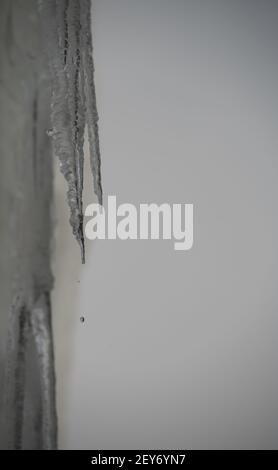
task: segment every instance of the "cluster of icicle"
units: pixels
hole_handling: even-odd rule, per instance
[[[83,209],[82,204],[84,153],[83,149],[85,128],[87,125],[89,140],[91,169],[93,174],[94,191],[100,204],[102,204],[102,195],[100,165],[100,157],[98,131],[98,116],[97,112],[94,79],[94,68],[92,54],[91,19],[91,0],[39,0],[39,6],[52,81],[52,128],[49,133],[53,136],[54,152],[59,157],[61,170],[68,184],[68,201],[70,209],[70,222],[75,236],[80,246],[82,262],[85,263],[85,256],[83,226]]]

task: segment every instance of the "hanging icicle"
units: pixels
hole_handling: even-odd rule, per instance
[[[90,162],[93,175],[94,191],[100,204],[102,204],[102,195],[98,130],[98,118],[96,102],[94,79],[94,68],[92,54],[91,19],[91,0],[39,0],[42,23],[48,54],[49,65],[52,78],[52,134],[55,154],[59,157],[61,169],[68,184],[68,201],[70,209],[70,222],[75,236],[80,246],[82,262],[85,263],[85,254],[83,224],[83,207],[82,203],[83,185],[84,151],[83,151],[85,127],[88,127],[90,150]]]

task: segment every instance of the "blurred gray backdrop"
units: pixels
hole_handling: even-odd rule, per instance
[[[57,375],[60,448],[73,449],[243,448],[253,449],[278,448],[278,379],[277,368],[278,346],[278,249],[278,162],[278,2],[267,0],[93,0],[93,29],[98,107],[99,111],[104,195],[116,195],[119,202],[194,203],[194,246],[190,252],[174,252],[172,241],[87,241],[87,264],[81,267],[79,251],[69,229],[63,177],[56,171],[56,238],[54,250],[54,269],[56,288],[53,294],[53,306]],[[90,187],[87,191],[86,203],[93,202]]]

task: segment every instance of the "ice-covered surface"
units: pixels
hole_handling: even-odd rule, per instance
[[[52,157],[53,151],[59,157],[62,171],[68,184],[68,201],[70,208],[70,222],[75,236],[81,247],[82,259],[84,263],[83,213],[82,202],[84,156],[83,152],[84,130],[87,125],[90,140],[91,164],[94,176],[94,189],[101,202],[100,164],[90,25],[90,0],[2,0],[0,4],[0,147],[0,213],[1,221],[0,244],[0,295],[1,303],[0,326],[0,412],[1,418],[0,447],[15,449],[54,449],[57,445],[57,425],[55,401],[55,382],[50,297],[53,281],[50,265],[53,221],[51,211],[53,187]]]

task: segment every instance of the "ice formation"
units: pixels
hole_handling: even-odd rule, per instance
[[[100,160],[92,51],[90,0],[1,0],[0,5],[0,166],[0,214],[1,220],[0,245],[0,297],[1,301],[0,328],[0,448],[19,449],[55,449],[57,445],[57,429],[53,340],[51,322],[50,294],[53,284],[50,259],[51,255],[52,221],[51,211],[53,186],[52,158],[54,153],[60,160],[61,169],[67,182],[71,224],[73,232],[81,247],[82,261],[85,262],[83,227],[83,211],[82,204],[84,156],[83,149],[85,128],[88,128],[91,167],[93,175],[94,190],[101,204],[102,198],[100,171]]]
[[[41,17],[48,54],[49,63],[52,80],[52,125],[51,134],[53,138],[55,154],[60,158],[61,170],[68,184],[68,201],[70,209],[70,222],[75,236],[81,248],[82,263],[85,263],[85,256],[83,226],[83,209],[82,204],[84,153],[83,149],[85,128],[87,124],[90,147],[90,159],[94,184],[94,190],[100,204],[102,203],[102,193],[100,167],[100,157],[98,131],[98,117],[96,103],[94,80],[94,68],[92,54],[91,21],[90,11],[91,7],[91,0],[40,0],[39,4]]]

